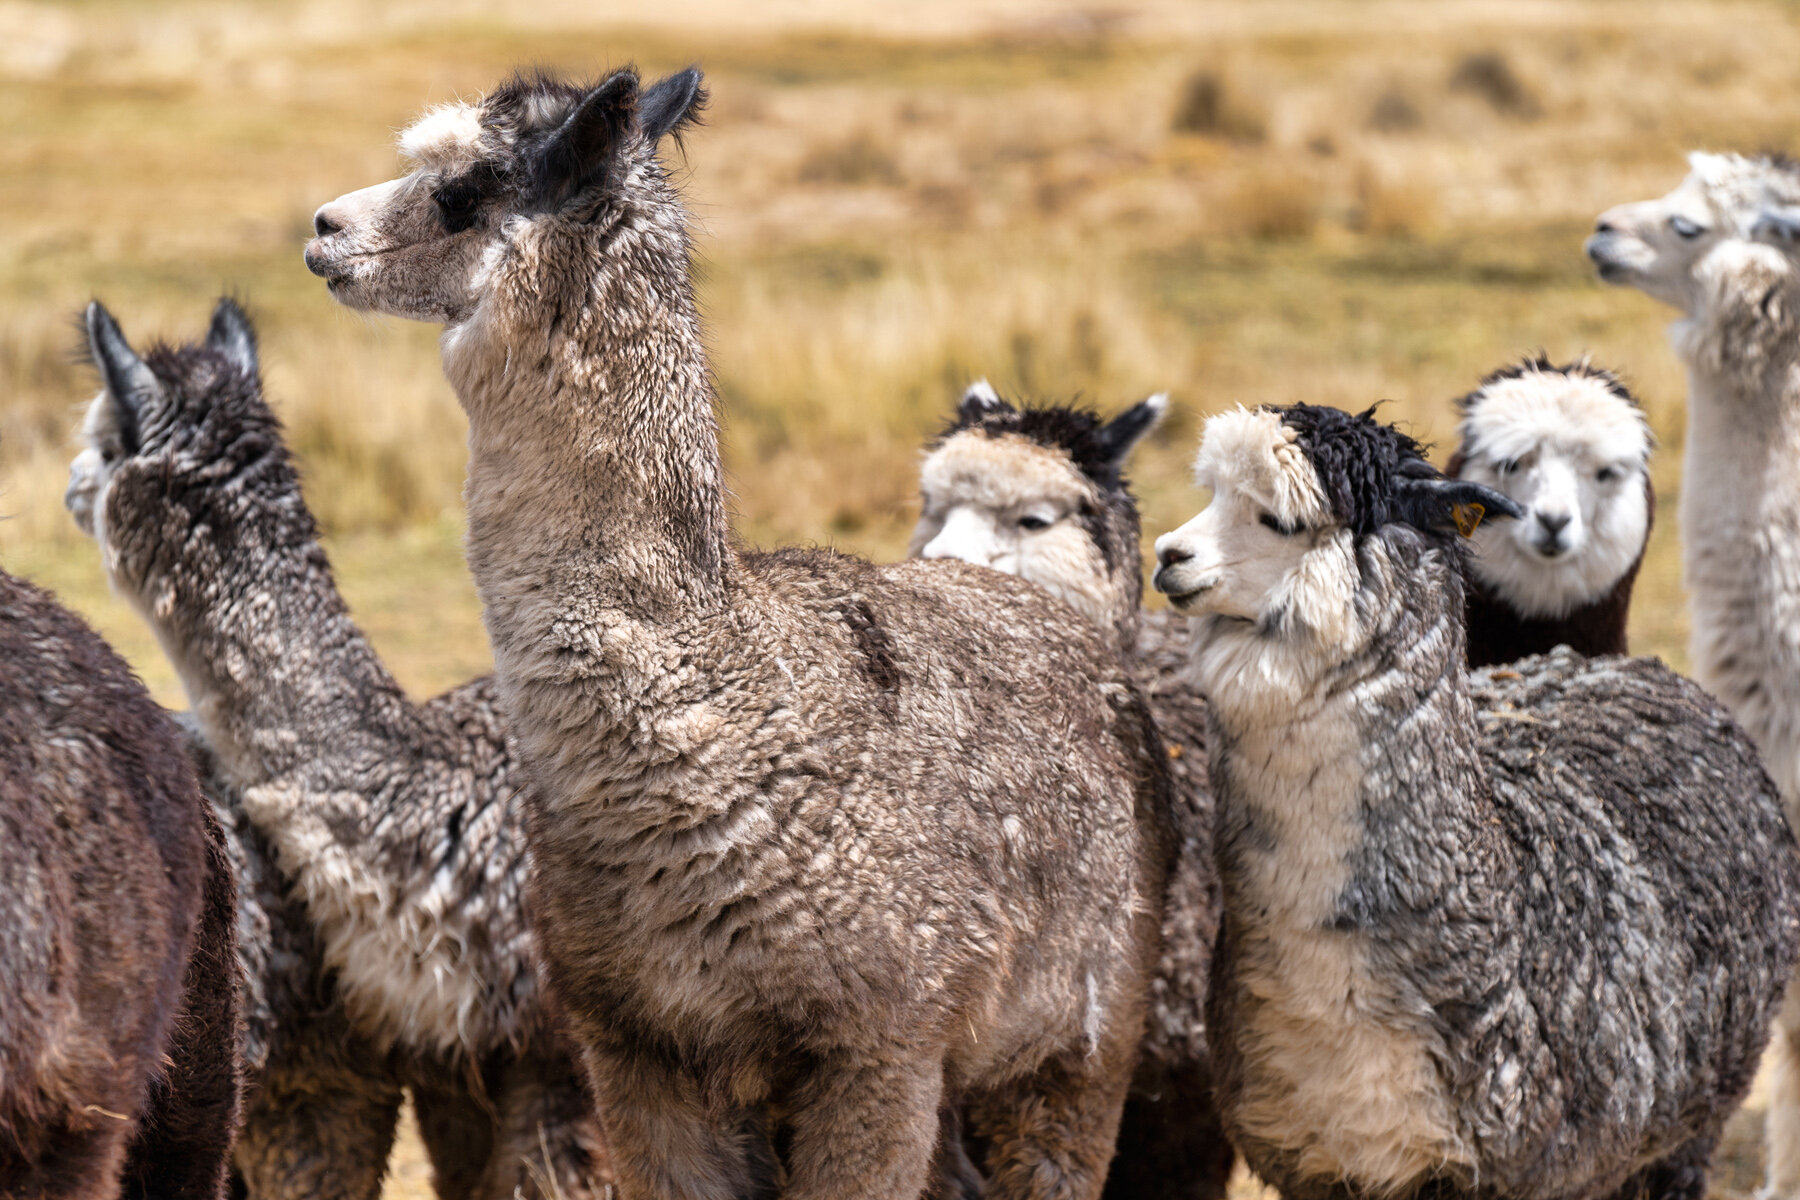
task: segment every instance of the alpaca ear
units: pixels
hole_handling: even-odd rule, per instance
[[[1425,477],[1419,472],[1402,469],[1401,478],[1395,481],[1394,519],[1429,533],[1455,531],[1466,537],[1471,536],[1484,518],[1521,518],[1526,511],[1504,494],[1478,483],[1438,477],[1428,464],[1421,464],[1433,477]]]
[[[1013,411],[1011,406],[1001,398],[986,378],[982,378],[971,383],[962,395],[958,408],[958,417],[960,421],[971,422],[996,413]]]
[[[257,342],[256,335],[248,317],[234,300],[223,296],[216,305],[206,339],[208,347],[223,354],[247,376],[254,378],[259,370]]]
[[[549,138],[537,154],[533,172],[532,207],[539,212],[555,212],[591,186],[605,181],[621,150],[636,115],[639,97],[636,72],[626,69],[617,72],[592,90]]]
[[[687,126],[698,123],[708,95],[701,86],[702,72],[696,67],[690,67],[654,84],[643,92],[638,105],[640,126],[646,139],[653,144],[670,133],[680,134]]]
[[[138,426],[140,413],[145,404],[159,394],[160,387],[153,373],[129,345],[112,315],[97,300],[90,303],[86,312],[86,324],[91,355],[102,375],[116,430],[124,451],[133,454],[139,447]]]
[[[1758,215],[1751,229],[1751,237],[1756,240],[1764,241],[1791,248],[1800,243],[1800,208],[1771,206],[1763,209]]]
[[[1112,419],[1096,433],[1102,452],[1113,467],[1121,467],[1139,442],[1157,426],[1166,414],[1168,405],[1168,393],[1156,393]]]

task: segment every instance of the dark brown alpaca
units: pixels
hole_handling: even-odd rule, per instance
[[[1468,662],[1472,668],[1508,663],[1564,644],[1586,656],[1627,654],[1627,621],[1633,584],[1642,562],[1654,516],[1654,494],[1646,465],[1653,441],[1643,412],[1617,375],[1581,361],[1557,367],[1541,356],[1493,372],[1459,402],[1461,443],[1445,468],[1448,475],[1492,486],[1528,510],[1521,521],[1483,524],[1476,530],[1467,591]]]
[[[969,1104],[995,1197],[1098,1196],[1139,1042],[1159,937],[1166,771],[1149,714],[1103,634],[1025,582],[958,563],[872,564],[822,551],[743,554],[729,541],[709,372],[691,289],[685,212],[656,155],[658,141],[690,119],[702,96],[693,70],[641,91],[634,71],[619,71],[592,89],[529,79],[427,116],[402,139],[418,170],[321,208],[307,260],[344,303],[443,322],[446,369],[471,420],[470,548],[509,718],[535,785],[528,799],[538,925],[550,976],[587,1048],[624,1197],[916,1198],[927,1184],[946,1106]]]
[[[120,659],[89,629],[39,590],[0,571],[0,1196],[214,1198],[222,1195],[238,1107],[239,979],[233,945],[235,887],[220,831],[201,795],[178,731]]]

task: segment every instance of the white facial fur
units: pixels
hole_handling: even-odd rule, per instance
[[[80,528],[100,544],[104,558],[107,544],[103,520],[105,492],[118,465],[125,456],[116,420],[116,407],[103,390],[91,403],[84,418],[82,436],[85,446],[71,462],[69,482],[65,492],[65,505]]]
[[[911,538],[910,555],[927,558],[955,558],[1020,576],[1042,587],[1101,625],[1112,622],[1115,601],[1102,553],[1079,519],[1084,507],[1091,509],[1102,503],[1096,488],[1064,455],[1017,435],[992,436],[968,429],[949,438],[927,456],[921,470],[922,515]]]
[[[1694,313],[1705,301],[1705,260],[1716,254],[1762,256],[1778,265],[1779,250],[1751,241],[1758,220],[1767,209],[1794,204],[1796,196],[1778,194],[1779,175],[1758,162],[1736,155],[1690,154],[1690,175],[1673,191],[1658,199],[1616,206],[1599,215],[1595,233],[1586,240],[1586,251],[1604,281],[1636,288],[1687,313]]]
[[[1258,624],[1279,620],[1333,641],[1342,633],[1356,583],[1351,536],[1331,515],[1318,479],[1292,432],[1274,412],[1238,410],[1210,418],[1195,468],[1196,485],[1213,491],[1211,503],[1195,518],[1155,542],[1160,569],[1154,580],[1178,610]]]
[[[1645,471],[1652,438],[1641,410],[1610,390],[1602,379],[1557,371],[1528,370],[1485,387],[1471,402],[1463,427],[1464,462],[1458,476],[1496,488],[1528,511],[1522,520],[1483,522],[1474,535],[1476,575],[1518,611],[1528,617],[1555,619],[1605,596],[1641,555],[1650,523]]]

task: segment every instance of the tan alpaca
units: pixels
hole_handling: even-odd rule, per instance
[[[550,977],[587,1049],[624,1197],[917,1197],[927,1186],[943,1108],[967,1101],[987,1146],[991,1196],[1093,1197],[1099,1193],[1143,1024],[1167,845],[1157,823],[1167,776],[1144,705],[1093,626],[1026,583],[957,563],[871,564],[822,551],[741,554],[728,540],[710,377],[691,292],[685,213],[655,154],[658,141],[692,117],[701,95],[694,70],[640,92],[635,72],[619,71],[593,89],[525,79],[428,116],[403,137],[414,171],[324,206],[306,259],[345,304],[445,322],[445,367],[470,418],[469,542],[506,706],[536,784],[527,815],[538,870],[535,914]]]

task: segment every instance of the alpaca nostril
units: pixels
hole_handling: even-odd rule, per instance
[[[322,207],[314,214],[313,225],[316,237],[324,237],[339,231],[343,227],[327,215],[326,208]]]
[[[1596,221],[1595,233],[1600,234],[1608,234],[1617,232],[1617,228],[1608,220],[1602,218]]]
[[[1158,557],[1161,567],[1165,568],[1191,560],[1193,556],[1191,552],[1177,547],[1169,547],[1159,553]]]
[[[1550,534],[1558,534],[1570,524],[1571,518],[1569,514],[1561,513],[1547,513],[1541,512],[1537,514],[1538,523]]]

